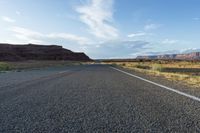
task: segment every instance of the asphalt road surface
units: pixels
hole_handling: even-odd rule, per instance
[[[200,132],[200,102],[191,98],[187,97],[134,77],[113,69],[111,67],[104,65],[86,65],[84,66],[77,66],[71,67],[28,71],[22,72],[13,72],[0,74],[0,132],[2,133],[23,132],[28,133],[35,132],[33,133],[60,132],[100,132],[104,133],[109,132],[171,132],[193,132]]]

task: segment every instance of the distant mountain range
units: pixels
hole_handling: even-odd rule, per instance
[[[179,54],[170,54],[158,55],[144,56],[138,56],[137,59],[170,59],[185,60],[200,60],[200,52],[191,52],[193,53]]]
[[[67,49],[65,49],[61,46],[53,45],[38,45],[34,44],[18,45],[8,44],[0,43],[0,61],[17,61],[36,60],[60,60],[79,61],[90,61],[91,59],[84,53],[79,53],[73,52]]]

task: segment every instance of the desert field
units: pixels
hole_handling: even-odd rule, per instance
[[[170,80],[176,81],[180,81],[185,84],[191,86],[196,87],[200,87],[200,61],[189,61],[171,60],[135,60],[129,61],[131,60],[125,61],[121,61],[123,60],[118,61],[116,60],[114,61],[110,60],[108,61],[104,61],[104,63],[109,64],[116,65],[121,67],[130,69],[141,72],[147,74],[157,76],[161,76],[166,78]]]

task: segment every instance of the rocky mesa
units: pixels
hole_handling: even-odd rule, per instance
[[[181,54],[172,54],[160,55],[146,56],[138,56],[137,59],[168,59],[183,60],[200,60],[200,52],[191,52],[193,53]]]
[[[0,43],[0,61],[17,61],[36,60],[60,60],[79,61],[91,61],[91,59],[84,53],[73,52],[60,46],[54,45],[39,45],[33,44],[17,45]]]

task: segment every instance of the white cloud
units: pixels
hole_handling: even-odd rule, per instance
[[[174,50],[160,51],[151,51],[153,50],[149,51],[150,50],[142,52],[137,53],[137,56],[149,56],[160,55],[173,54],[178,54],[181,52],[178,50]]]
[[[7,21],[5,22],[14,23],[15,21],[15,20],[11,18],[6,16],[2,16],[2,20]]]
[[[127,36],[130,38],[139,37],[147,35],[147,33],[143,32],[138,32],[140,33],[136,33],[130,34]]]
[[[195,52],[200,52],[200,49],[194,48],[188,48],[184,49],[177,50],[173,49],[175,50],[171,49],[173,50],[159,51],[152,51],[140,52],[136,55],[143,55],[141,56],[148,55],[159,55],[174,54],[183,54]]]
[[[122,40],[116,39],[118,40],[107,41],[100,43],[97,45],[92,45],[86,49],[86,53],[88,53],[93,58],[99,59],[104,58],[130,58],[131,53],[136,52],[145,51],[143,50],[148,49],[149,42],[143,41],[130,41]]]
[[[189,53],[196,52],[200,52],[200,49],[196,48],[186,48],[179,51],[182,53]]]
[[[26,41],[29,43],[42,43],[46,41],[44,40],[57,39],[59,40],[62,39],[66,41],[69,41],[80,44],[85,44],[90,42],[91,41],[87,38],[71,34],[67,33],[55,33],[45,34],[38,32],[28,29],[20,27],[13,27],[12,26],[11,31],[13,31],[15,36],[16,37],[21,40]]]
[[[76,11],[81,14],[80,18],[82,22],[88,25],[89,27],[89,31],[95,36],[99,38],[108,39],[118,38],[118,30],[111,24],[113,21],[113,10],[112,8],[113,4],[113,0],[88,0],[90,1],[82,6],[78,6],[80,7],[76,8]]]
[[[144,29],[147,30],[152,30],[157,29],[162,25],[158,24],[149,24],[145,25]]]
[[[40,33],[32,30],[20,27],[13,27],[11,30],[16,33],[23,35],[26,35],[27,37],[36,36],[42,36],[44,35]]]
[[[194,19],[193,17],[193,20],[198,21],[200,21],[200,18],[199,17],[195,17]]]
[[[21,12],[19,11],[14,12],[18,15],[21,15]]]
[[[12,27],[11,30],[12,31],[14,32],[14,36],[16,37],[21,41],[23,41],[29,43],[42,43],[45,41],[42,41],[42,39],[44,36],[44,35],[38,32],[30,30],[31,29],[28,29],[20,27]]]
[[[56,38],[54,39],[59,38],[61,38],[66,40],[75,41],[79,43],[80,44],[85,44],[90,43],[90,40],[88,38],[82,37],[75,35],[67,33],[52,33],[46,36],[49,38]]]
[[[164,44],[175,44],[179,42],[179,40],[174,40],[166,39],[161,42]]]

